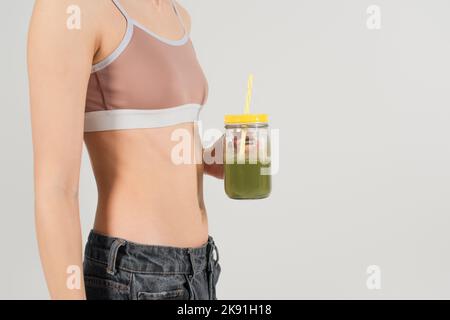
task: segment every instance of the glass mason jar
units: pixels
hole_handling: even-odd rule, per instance
[[[268,115],[243,114],[245,115],[229,115],[225,116],[225,130],[224,179],[225,191],[228,196],[233,199],[262,199],[268,197],[271,191],[271,171],[270,148]]]

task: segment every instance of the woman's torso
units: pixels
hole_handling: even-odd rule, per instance
[[[98,188],[98,203],[94,228],[97,232],[127,239],[136,243],[192,247],[204,244],[208,237],[208,223],[203,201],[203,172],[200,153],[196,153],[201,147],[196,122],[192,121],[197,109],[205,104],[207,93],[206,80],[196,59],[190,39],[183,37],[183,29],[177,16],[182,16],[179,11],[171,11],[171,0],[162,0],[158,9],[152,1],[134,1],[122,0],[114,4],[111,0],[110,12],[104,14],[111,20],[110,26],[102,36],[101,49],[95,60],[87,94],[85,131],[84,138],[91,161]],[[181,154],[173,150],[180,146],[179,133],[192,142],[184,152],[190,153],[189,161],[182,164],[174,163],[173,157]],[[180,109],[187,109],[191,114],[183,116]]]

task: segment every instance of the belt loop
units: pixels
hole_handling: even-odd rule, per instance
[[[126,244],[126,241],[122,239],[115,239],[111,245],[109,253],[108,260],[107,273],[111,275],[115,275],[116,271],[116,263],[117,255],[119,248]]]
[[[213,244],[213,246],[215,253],[216,251],[216,256],[215,263],[217,264],[219,261],[219,251],[217,247],[213,241],[214,246]]]
[[[214,241],[211,237],[209,240],[208,261],[208,283],[209,299],[212,300],[214,299],[214,290],[213,286],[214,280],[214,272],[215,266],[213,266],[213,262],[215,264],[218,262],[219,256],[217,248],[215,245]],[[214,251],[216,251],[217,258],[215,261],[214,258]]]
[[[211,236],[209,240],[210,248],[209,252],[211,260],[218,264],[219,261],[219,252],[217,246],[216,246],[214,241],[212,237]],[[216,253],[216,259],[213,259],[214,255],[214,250]]]
[[[195,267],[195,266],[192,255],[190,247],[187,251],[189,257],[190,263],[192,270],[192,274],[191,272],[192,277],[194,276],[196,272]]]
[[[189,257],[189,260],[192,270],[191,274],[187,275],[186,273],[185,276],[188,285],[189,293],[189,300],[195,300],[195,293],[193,289],[192,282],[193,279],[195,274],[195,267],[193,259],[191,254],[191,250],[189,247],[186,252]]]

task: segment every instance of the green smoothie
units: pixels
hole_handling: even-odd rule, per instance
[[[247,163],[243,164],[233,163],[224,165],[225,173],[225,191],[228,196],[233,199],[260,199],[268,197],[271,191],[271,175],[261,175],[261,169],[266,168],[270,168],[270,163],[266,164],[259,162],[252,164]]]

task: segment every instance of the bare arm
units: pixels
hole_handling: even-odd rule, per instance
[[[91,17],[89,0],[37,0],[30,25],[28,44],[28,59],[34,164],[35,211],[36,229],[41,259],[51,298],[56,299],[85,299],[82,271],[82,246],[78,198],[79,175],[83,142],[83,127],[85,100],[92,59],[96,51],[96,32]],[[76,5],[87,12],[82,11],[82,23],[81,30],[70,30],[66,25],[68,17],[67,10],[70,5]],[[80,271],[80,289],[71,289],[66,285],[68,277],[67,269],[76,266]]]

